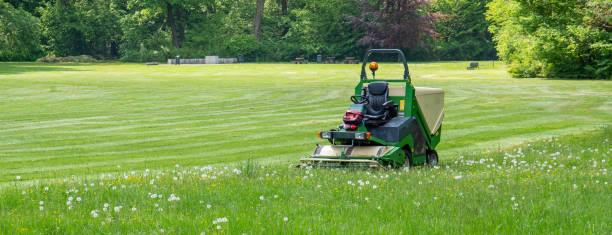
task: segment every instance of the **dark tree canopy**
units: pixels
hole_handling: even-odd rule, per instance
[[[356,29],[365,31],[365,35],[358,40],[358,43],[369,46],[378,46],[387,48],[398,47],[406,48],[425,47],[424,38],[428,37],[432,38],[438,35],[435,31],[435,22],[441,15],[432,13],[428,9],[431,1],[425,0],[378,0],[375,4],[367,0],[357,0],[360,10],[360,14],[356,16],[349,16],[350,22]]]

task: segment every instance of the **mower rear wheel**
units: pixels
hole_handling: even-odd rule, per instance
[[[437,165],[438,163],[438,155],[436,151],[434,150],[427,150],[426,157],[426,161],[428,165],[433,166]]]
[[[408,148],[404,148],[406,149],[403,149],[405,156],[404,168],[405,167],[409,167],[413,165],[413,161],[412,154],[411,150]]]

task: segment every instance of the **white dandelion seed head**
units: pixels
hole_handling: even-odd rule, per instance
[[[288,217],[284,217],[283,220],[285,222],[289,221],[288,220]]]
[[[207,208],[211,208],[212,206],[209,204],[206,205]]]
[[[259,197],[260,200],[264,200],[265,199],[263,195]]]
[[[21,178],[21,176],[17,175],[16,178],[18,180],[22,179]]]

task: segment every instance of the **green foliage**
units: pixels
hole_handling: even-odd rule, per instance
[[[63,1],[48,2],[45,7],[41,9],[41,20],[44,28],[43,35],[47,40],[48,50],[50,54],[58,56],[78,55],[83,54],[93,55],[102,58],[118,56],[118,45],[121,33],[119,23],[120,12],[116,10],[112,7],[113,4],[103,0],[61,0]]]
[[[171,56],[170,53],[172,45],[170,41],[171,39],[169,32],[165,31],[163,27],[163,16],[162,12],[156,11],[149,8],[134,10],[134,13],[123,16],[120,22],[123,34],[122,34],[120,51],[121,55],[121,60],[126,61],[163,61]]]
[[[485,18],[486,4],[491,0],[435,0],[432,6],[433,10],[445,15],[436,22],[436,31],[439,35],[433,43],[435,47],[434,54],[439,58],[443,60],[488,60],[497,58],[491,34],[487,30],[489,24]]]
[[[30,61],[34,60],[42,55],[42,49],[40,45],[40,34],[41,28],[39,20],[26,11],[21,9],[16,9],[10,4],[0,0],[0,61]]]
[[[262,50],[262,46],[261,42],[257,41],[254,35],[250,34],[239,34],[231,37],[226,43],[227,50],[229,54],[234,55],[242,54],[247,57],[253,58],[257,57],[261,50]]]
[[[488,6],[487,17],[491,22],[490,31],[495,35],[494,39],[497,43],[498,54],[500,58],[510,64],[510,73],[517,77],[543,77],[612,79],[612,32],[610,27],[612,2],[604,0],[586,1],[549,1],[545,2],[517,0],[513,1],[493,0]]]

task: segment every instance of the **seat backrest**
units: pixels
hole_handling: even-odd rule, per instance
[[[384,114],[385,110],[383,104],[388,101],[388,82],[373,82],[369,83],[367,91],[368,91],[366,96],[369,103],[365,106],[367,116],[368,115],[379,115]]]

